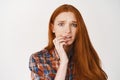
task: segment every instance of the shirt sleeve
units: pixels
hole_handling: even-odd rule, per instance
[[[33,54],[30,56],[29,63],[29,68],[31,72],[31,74],[32,80],[54,80],[55,74],[54,70],[50,67],[50,64],[45,63],[45,61],[43,57],[43,55],[41,58]]]

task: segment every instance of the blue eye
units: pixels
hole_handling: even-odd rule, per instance
[[[72,23],[71,26],[76,27],[77,27],[77,23]]]

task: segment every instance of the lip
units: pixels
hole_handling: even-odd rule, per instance
[[[73,37],[71,36],[65,36],[65,38],[69,39]]]

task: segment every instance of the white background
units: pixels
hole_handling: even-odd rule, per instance
[[[103,68],[108,75],[109,79],[110,80],[120,80],[120,76],[119,78],[120,72],[120,36],[119,38],[120,30],[120,1],[118,0],[42,0],[0,0],[0,80],[30,80],[30,72],[28,66],[29,58],[31,54],[42,49],[46,46],[47,42],[48,33],[48,23],[50,16],[55,9],[62,4],[66,3],[74,5],[81,13],[83,17],[87,27],[91,41],[93,44],[101,59]]]

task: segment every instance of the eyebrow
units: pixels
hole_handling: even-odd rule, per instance
[[[72,21],[73,23],[77,23],[77,21]],[[64,20],[62,21],[57,21],[60,22],[66,22]]]
[[[77,21],[73,21],[71,22],[77,23]]]
[[[66,22],[64,21],[57,21],[60,22]]]

